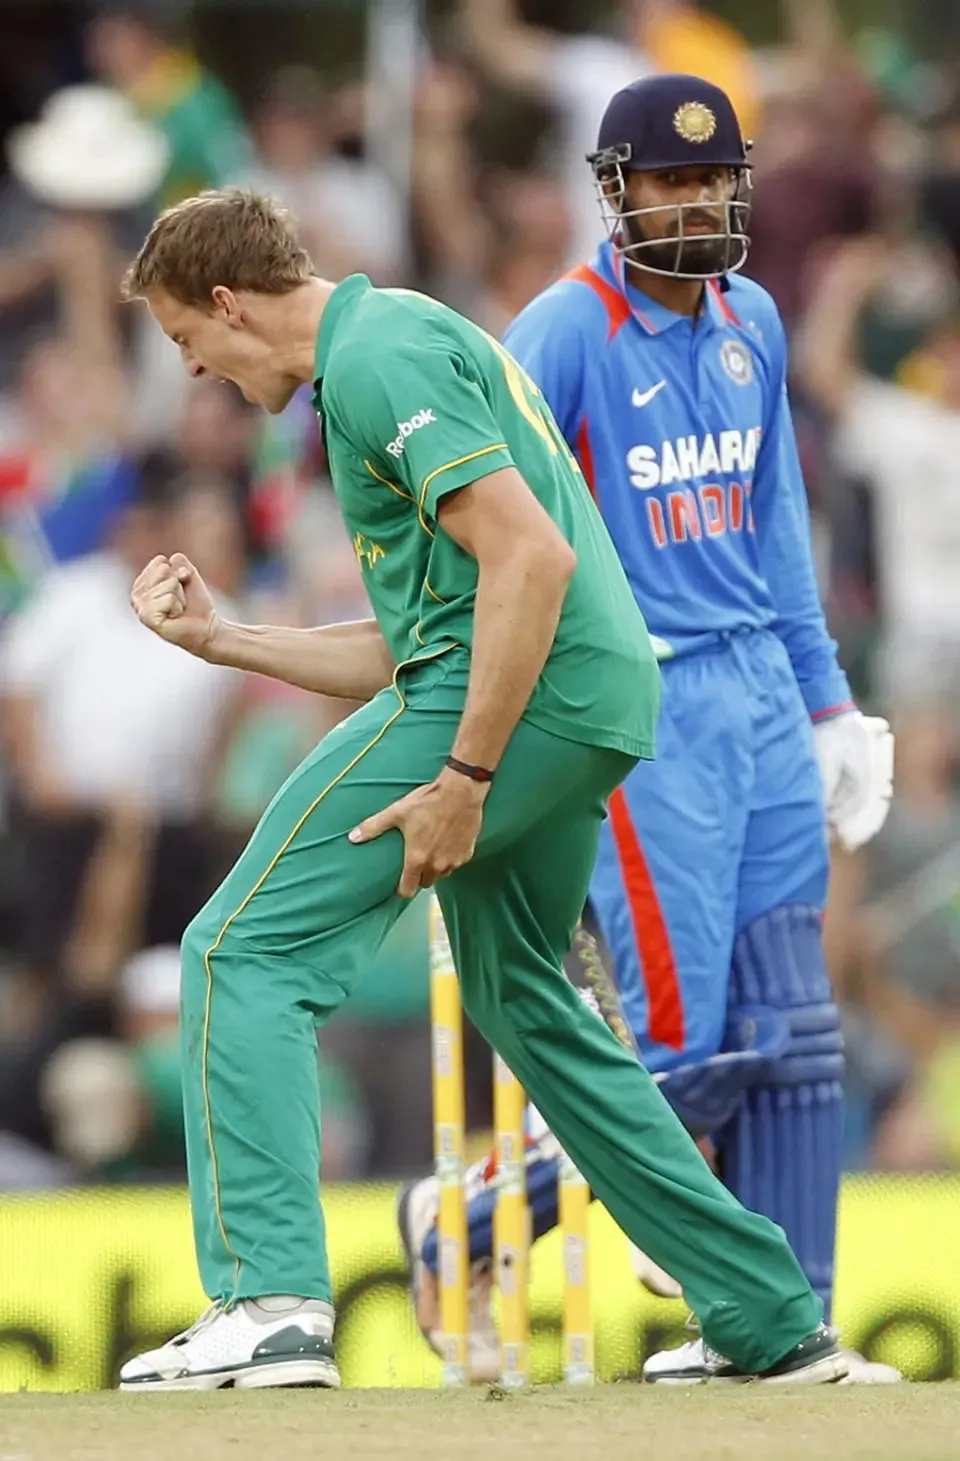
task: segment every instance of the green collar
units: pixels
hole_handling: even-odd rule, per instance
[[[322,382],[337,329],[345,310],[355,303],[361,295],[373,287],[367,276],[357,273],[348,276],[337,285],[331,294],[323,311],[317,336],[314,372],[314,405],[319,406]]]

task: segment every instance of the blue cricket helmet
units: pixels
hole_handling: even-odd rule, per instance
[[[746,232],[749,204],[741,194],[749,187],[749,143],[744,140],[733,105],[723,90],[701,77],[681,74],[651,74],[618,91],[608,104],[600,125],[596,150],[586,155],[596,177],[601,208],[610,234],[621,253],[634,265],[665,276],[696,279],[719,277],[743,267],[749,242]],[[711,206],[723,216],[716,234],[692,236],[684,233],[684,220],[708,206],[701,201],[677,203],[675,231],[650,238],[644,235],[638,220],[672,211],[669,207],[626,209],[626,173],[657,172],[691,167],[731,169],[735,185],[730,197]],[[667,266],[668,247],[674,252]]]
[[[637,80],[615,94],[606,109],[600,125],[596,151],[587,156],[595,170],[606,160],[619,162],[627,170],[649,171],[692,166],[748,167],[748,144],[744,141],[734,108],[725,91],[700,77],[682,74],[656,74]]]

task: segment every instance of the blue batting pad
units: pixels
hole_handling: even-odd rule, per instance
[[[723,1179],[744,1205],[781,1224],[828,1317],[832,1301],[837,1203],[842,1160],[844,1055],[840,1021],[823,958],[819,909],[805,905],[789,905],[760,916],[743,931],[735,943],[731,988],[731,1014],[763,1006],[781,1011],[788,1021],[790,1037],[785,1049],[766,1065],[758,1082],[744,1091],[739,1109],[718,1140]]]
[[[534,1148],[528,1159],[526,1171],[527,1200],[532,1216],[532,1238],[533,1242],[556,1226],[559,1219],[559,1156],[541,1157]],[[497,1193],[495,1185],[487,1185],[469,1199],[467,1210],[469,1258],[471,1263],[484,1258],[492,1258],[494,1244],[493,1227]],[[421,1257],[427,1268],[436,1274],[438,1265],[438,1232],[435,1224],[424,1241]]]
[[[744,1091],[761,1079],[769,1063],[786,1049],[790,1040],[789,1022],[780,1011],[758,1007],[731,1012],[727,1022],[723,1051],[701,1062],[680,1065],[654,1077],[659,1088],[689,1132],[696,1138],[715,1135],[732,1120],[740,1108]]]

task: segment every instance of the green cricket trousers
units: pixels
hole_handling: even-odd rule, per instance
[[[351,994],[404,904],[395,892],[404,853],[399,831],[355,847],[346,836],[359,821],[437,775],[452,745],[463,704],[466,656],[456,650],[416,668],[333,730],[279,790],[230,875],[184,934],[181,1000],[185,1122],[195,1238],[202,1281],[209,1296],[229,1301],[275,1293],[331,1299],[319,1187],[320,1143],[316,1032]],[[560,970],[586,897],[607,797],[634,764],[626,754],[562,739],[523,720],[511,740],[489,795],[475,858],[438,886],[467,1012],[481,1033],[503,1057],[602,1203],[633,1241],[680,1282],[708,1343],[745,1370],[765,1369],[816,1328],[823,1312],[778,1226],[742,1208],[714,1175],[646,1072],[584,1005]]]

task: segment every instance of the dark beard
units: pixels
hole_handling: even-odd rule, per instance
[[[641,267],[648,266],[668,274],[677,273],[707,276],[726,272],[739,256],[740,246],[737,240],[729,237],[692,237],[682,240],[649,242],[633,219],[623,219],[621,223],[621,230],[626,233],[629,245],[644,245],[634,252],[627,254],[627,258]]]

